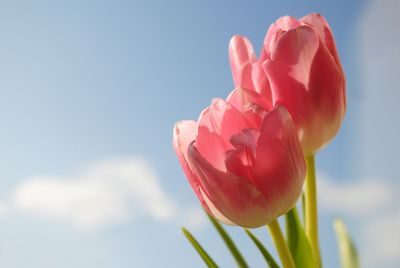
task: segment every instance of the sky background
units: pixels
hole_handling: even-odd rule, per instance
[[[228,42],[233,35],[240,34],[250,38],[259,52],[267,27],[282,15],[303,16],[314,11],[324,15],[332,27],[347,78],[348,110],[342,128],[334,141],[317,155],[322,255],[325,267],[339,267],[338,254],[331,222],[336,215],[344,218],[358,246],[363,267],[398,267],[400,260],[400,204],[398,173],[400,144],[398,140],[400,129],[397,113],[400,83],[398,79],[400,56],[400,0],[358,1],[171,1],[5,1],[0,4],[0,266],[9,268],[92,267],[203,267],[203,263],[181,234],[179,229],[183,224],[192,232],[222,267],[234,267],[234,262],[202,212],[195,196],[185,178],[171,146],[172,128],[175,122],[184,119],[196,119],[200,111],[215,97],[225,98],[233,88],[228,59]],[[240,228],[227,227],[252,267],[263,267],[262,257]],[[262,228],[255,233],[274,251],[266,229]]]

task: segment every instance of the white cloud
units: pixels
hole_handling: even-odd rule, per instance
[[[195,229],[199,229],[203,227],[207,224],[208,220],[207,219],[206,212],[202,209],[200,205],[196,206],[190,207],[189,208],[182,210],[182,220],[181,225],[189,227],[191,230]]]
[[[396,193],[399,188],[395,183],[391,183],[386,180],[360,180],[349,182],[339,182],[322,175],[318,177],[318,200],[322,210],[338,213],[341,215],[348,215],[358,223],[359,229],[353,230],[359,239],[356,242],[363,265],[363,267],[391,267],[399,262],[400,254],[400,233],[399,229],[400,223],[400,196]]]
[[[88,168],[80,174],[69,178],[54,176],[35,176],[27,178],[19,185],[11,195],[11,207],[17,211],[45,217],[72,224],[79,227],[93,229],[107,224],[123,222],[142,215],[147,215],[157,220],[167,220],[173,218],[177,212],[177,206],[162,189],[154,172],[146,162],[139,158],[120,158],[99,162]]]
[[[400,127],[397,116],[399,107],[400,91],[399,69],[400,55],[399,51],[400,43],[400,0],[377,0],[369,2],[360,17],[354,40],[357,48],[354,52],[359,53],[358,64],[361,94],[359,94],[362,107],[361,116],[360,143],[360,160],[364,176],[379,178],[374,181],[360,181],[347,185],[338,186],[352,188],[343,192],[336,191],[330,192],[332,200],[336,193],[338,205],[331,205],[353,214],[359,221],[360,240],[359,245],[362,262],[364,267],[397,267],[400,262],[400,234],[399,230],[400,222],[400,203],[398,178],[398,167],[396,163],[400,149]],[[350,198],[351,191],[357,194]],[[346,202],[341,200],[342,195]]]
[[[398,264],[400,252],[400,208],[397,207],[393,209],[391,213],[387,213],[379,216],[373,217],[362,230],[363,236],[362,243],[362,247],[364,250],[363,254],[366,263],[373,263],[375,266],[383,263],[389,263]]]
[[[9,210],[8,206],[6,202],[0,202],[0,219],[3,218],[5,218],[8,214]]]
[[[357,216],[367,216],[372,214],[370,213],[375,213],[385,207],[392,205],[396,197],[395,189],[384,181],[376,180],[365,180],[353,182],[348,182],[342,183],[336,182],[324,176],[320,176],[318,179],[319,200],[320,204],[323,209],[328,209],[335,212],[339,212]]]
[[[363,170],[368,174],[374,176],[384,176],[396,179],[398,167],[392,163],[398,156],[400,145],[398,141],[400,134],[400,127],[398,118],[400,93],[399,67],[400,57],[399,49],[400,45],[400,0],[378,0],[369,2],[360,19],[357,34],[359,38],[357,44],[357,52],[359,52],[359,62],[358,69],[360,73],[362,112],[361,147],[363,151],[360,157],[363,164]]]

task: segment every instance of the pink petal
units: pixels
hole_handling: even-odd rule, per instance
[[[340,128],[346,109],[345,78],[343,73],[339,66],[336,63],[326,47],[321,45],[314,59],[310,72],[310,78],[308,88],[310,98],[316,114],[313,121],[309,122],[308,127],[310,131],[307,143],[308,148],[314,146],[315,151],[319,150],[334,138]]]
[[[308,26],[301,26],[294,29],[288,31],[282,34],[275,44],[271,52],[271,60],[281,62],[290,65],[303,64],[297,69],[302,69],[302,75],[307,74],[310,68],[311,63],[317,50],[319,46],[319,38],[315,33],[313,29]],[[297,73],[294,75],[299,76]]]
[[[173,136],[173,146],[185,174],[188,179],[191,186],[197,196],[205,209],[209,210],[201,193],[201,187],[198,179],[191,168],[188,161],[188,150],[189,146],[196,138],[197,122],[193,121],[185,120],[187,121],[181,121],[176,123],[174,127]]]
[[[204,110],[199,119],[198,130],[198,135],[196,143],[196,146],[204,158],[208,160],[215,167],[222,171],[226,170],[224,162],[225,152],[233,148],[230,142],[230,137],[249,127],[253,127],[252,122],[248,120],[233,106],[224,100],[220,99],[214,99],[209,109]]]
[[[254,50],[250,41],[245,37],[237,35],[236,35],[231,38],[229,45],[229,52],[231,63],[235,66],[241,66],[248,63],[252,63],[256,61],[257,59]]]
[[[243,98],[243,92],[242,88],[238,87],[231,91],[226,100],[228,102],[238,110],[241,112],[243,112],[244,99]]]
[[[308,96],[307,87],[310,77],[310,71],[312,63],[319,46],[319,39],[311,28],[307,26],[302,26],[284,33],[277,42],[271,55],[271,60],[264,62],[263,66],[267,74],[271,86],[273,103],[283,104],[289,111],[298,129],[300,129],[303,125],[312,115],[313,109],[310,98]]]
[[[252,63],[257,60],[252,46],[250,42],[247,38],[240,36],[234,36],[231,40],[229,46],[229,55],[231,67],[232,72],[235,86],[241,87],[254,90],[255,87],[253,83],[252,76]]]
[[[321,45],[315,56],[314,60],[311,67],[308,89],[312,98],[314,106],[318,106],[327,120],[329,121],[333,119],[337,116],[339,110],[341,115],[340,117],[343,118],[346,106],[345,83],[345,79],[342,71],[335,63],[333,58],[326,47]]]
[[[227,153],[226,160],[226,165],[228,170],[237,176],[247,179],[253,183],[256,181],[253,174],[253,169],[255,154],[256,143],[260,133],[256,130],[246,129],[240,133],[236,135],[231,138],[231,142],[235,148]]]
[[[253,91],[244,89],[242,88],[235,88],[230,94],[227,98],[227,102],[231,104],[237,109],[242,112],[244,112],[249,105],[255,104],[260,107],[269,112],[272,108],[272,97],[265,96]]]
[[[222,220],[227,219],[235,224],[247,227],[259,227],[271,221],[271,213],[265,200],[261,193],[247,180],[226,172],[222,172],[214,168],[209,162],[205,160],[195,146],[189,146],[189,155],[190,163],[193,168],[196,175],[198,176],[204,191],[203,196],[207,197],[209,203],[213,204],[216,210],[224,216]],[[217,219],[218,215],[213,214]]]
[[[345,105],[344,78],[343,74],[336,64],[328,49],[322,43],[314,31],[308,26],[301,26],[284,34],[277,43],[274,53],[272,55],[272,61],[266,61],[263,66],[268,76],[271,86],[274,103],[283,104],[291,114],[298,131],[298,135],[302,145],[305,154],[308,155],[317,151],[334,137],[339,127],[344,114]]]
[[[268,79],[263,68],[262,69],[261,61],[256,62],[252,64],[252,69],[251,76],[253,83],[254,87],[254,91],[264,96],[269,100],[271,99],[271,92]]]
[[[284,31],[288,31],[301,25],[299,21],[294,17],[290,16],[283,16],[276,20],[275,25]]]
[[[275,23],[270,26],[265,37],[263,47],[260,58],[260,63],[262,64],[265,60],[270,59],[270,55],[272,48],[277,40],[281,34],[292,29],[297,27],[301,25],[299,21],[295,18],[291,16],[284,16],[280,18],[275,22]]]
[[[207,107],[200,115],[198,122],[197,135],[196,145],[202,155],[219,170],[226,170],[224,161],[225,155],[225,145],[222,140],[218,132],[214,128],[211,117],[210,112],[210,107]]]
[[[250,42],[247,38],[239,36],[234,36],[230,42],[229,49],[229,53],[230,61],[234,82],[236,87],[241,87],[249,90],[253,90],[261,94],[270,95],[269,83],[262,67],[260,61],[258,61],[253,48]]]
[[[264,63],[264,67],[267,73],[271,83],[272,92],[273,96],[273,102],[277,104],[281,104],[285,105],[291,114],[294,121],[297,127],[300,128],[305,121],[307,120],[307,116],[312,113],[313,110],[311,106],[310,100],[307,96],[307,93],[305,85],[295,79],[290,75],[292,68],[289,66],[279,62],[272,61],[268,61]]]
[[[196,139],[196,136],[197,122],[192,120],[186,120],[178,122],[177,122],[174,127],[173,136],[173,145],[175,150],[178,155],[178,156],[182,156],[183,159],[187,161],[188,157],[187,156],[187,151],[190,144],[191,143]]]
[[[264,41],[260,57],[260,62],[261,64],[266,60],[270,59],[270,55],[271,47],[276,41],[279,35],[283,32],[279,27],[274,24],[270,25],[270,26],[264,39]]]
[[[325,19],[324,17],[317,13],[313,13],[306,16],[300,19],[300,22],[305,23],[312,26],[314,30],[316,30],[321,39],[327,47],[334,58],[338,66],[341,66],[334,39],[331,28],[330,27],[328,23]]]
[[[295,128],[288,112],[284,107],[278,106],[275,110],[271,111],[265,118],[260,132],[260,136],[257,143],[255,160],[254,165],[254,171],[256,182],[255,184],[268,201],[272,211],[274,211],[276,217],[285,213],[294,206],[301,193],[305,175],[305,164],[303,154],[297,136]]]
[[[219,211],[205,193],[204,191],[201,191],[201,193],[206,205],[206,209],[209,215],[210,215],[222,222],[228,225],[235,225],[233,222],[226,217],[225,216],[221,211]],[[203,206],[204,208],[204,205]]]
[[[232,104],[235,108],[239,110],[247,120],[247,121],[251,123],[250,126],[255,129],[259,129],[262,120],[265,114],[270,110],[271,110],[271,106],[270,99],[263,96],[253,91],[239,88],[234,89],[228,97],[227,101]]]

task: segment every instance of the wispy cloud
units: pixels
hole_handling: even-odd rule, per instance
[[[322,209],[327,209],[334,212],[346,213],[351,215],[360,216],[368,216],[379,211],[383,208],[391,206],[397,198],[396,197],[395,188],[391,185],[384,181],[376,179],[377,180],[370,179],[357,181],[345,182],[340,183],[340,182],[332,180],[325,176],[321,176],[318,180],[319,198]]]
[[[181,213],[181,218],[180,216],[181,222],[178,224],[185,226],[190,227],[191,230],[195,229],[199,229],[203,227],[208,223],[207,218],[205,213],[206,213],[201,207],[199,203],[197,206],[192,206],[182,210]]]
[[[0,201],[0,219],[3,218],[4,218],[8,215],[9,209],[7,203],[3,201]]]
[[[394,183],[390,183],[388,180],[378,179],[359,180],[351,182],[340,182],[323,175],[318,178],[319,193],[318,197],[322,209],[328,211],[341,215],[349,215],[358,223],[359,227],[355,232],[360,239],[356,241],[364,267],[377,267],[377,265],[391,265],[400,261],[400,232],[398,228],[400,225],[400,197],[395,190],[400,188]]]
[[[26,178],[15,190],[11,195],[10,207],[17,212],[30,214],[72,224],[78,227],[91,229],[101,227],[113,223],[118,223],[133,219],[134,217],[147,216],[160,221],[171,219],[177,214],[177,205],[163,190],[152,168],[143,160],[139,158],[119,158],[96,163],[75,176],[67,177],[39,175]]]
[[[362,248],[365,250],[363,254],[366,263],[371,263],[377,267],[376,265],[388,263],[398,264],[400,259],[400,233],[399,229],[400,223],[400,210],[397,205],[392,206],[396,206],[391,213],[385,213],[381,215],[377,215],[369,220],[362,230],[363,238],[362,243]],[[399,202],[395,203],[399,205]]]
[[[361,16],[355,37],[359,37],[356,44],[359,57],[359,63],[358,68],[360,76],[360,83],[362,107],[361,135],[360,139],[363,151],[360,155],[364,170],[370,174],[379,176],[383,174],[388,177],[397,177],[397,168],[391,160],[397,159],[400,146],[398,139],[400,135],[400,126],[396,117],[399,108],[398,101],[400,97],[400,90],[399,69],[400,55],[399,51],[400,43],[400,1],[396,0],[384,0],[382,1],[370,1]]]
[[[341,186],[333,185],[327,185],[325,189],[330,200],[325,200],[334,208],[352,213],[359,223],[359,244],[363,267],[397,267],[400,262],[400,208],[399,185],[398,180],[392,180],[398,177],[398,167],[396,163],[400,149],[400,145],[398,141],[400,134],[400,126],[396,117],[400,95],[400,84],[398,67],[400,60],[399,48],[400,44],[400,16],[400,0],[383,0],[381,1],[369,1],[360,17],[359,24],[354,35],[354,42],[357,46],[358,60],[358,67],[360,78],[360,87],[362,91],[360,100],[362,105],[360,137],[361,147],[359,158],[364,176],[376,178],[375,180],[362,180]],[[337,204],[333,204],[334,195],[338,195],[336,199]]]

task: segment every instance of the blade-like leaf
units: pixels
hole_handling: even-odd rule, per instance
[[[248,266],[246,262],[236,246],[233,241],[218,221],[211,216],[207,214],[214,227],[215,227],[221,237],[224,241],[229,250],[233,256],[236,262],[240,268],[248,268]]]
[[[333,223],[336,235],[340,253],[341,260],[341,264],[342,268],[359,268],[360,266],[356,248],[354,243],[350,237],[348,233],[347,229],[344,223],[341,219],[335,219]]]
[[[302,212],[303,213],[301,213],[303,221],[302,221],[303,223],[303,227],[305,224],[305,212],[306,208],[305,201],[305,195],[304,190],[301,195]]]
[[[203,248],[197,241],[193,236],[187,229],[183,228],[182,227],[182,231],[185,236],[189,241],[200,256],[209,268],[218,268],[218,266]]]
[[[303,226],[302,226],[297,212],[297,208],[295,207],[285,215],[287,241],[289,249],[290,250],[297,268],[304,268],[315,267],[313,253],[309,242],[306,236]]]
[[[273,268],[279,268],[279,266],[272,256],[262,243],[260,242],[256,236],[247,229],[245,229],[246,234],[248,235],[257,247],[270,267]]]

